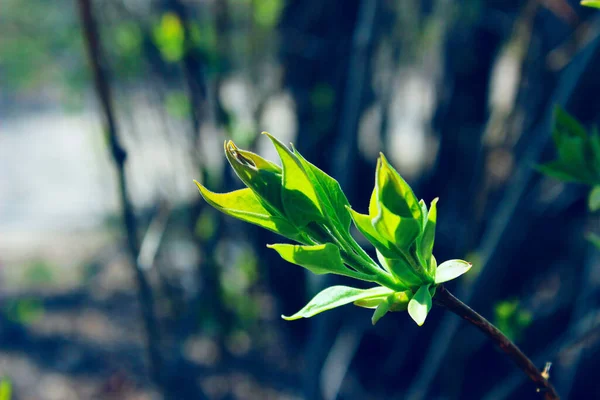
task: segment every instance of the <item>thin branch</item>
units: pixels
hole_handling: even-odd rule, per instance
[[[475,326],[484,333],[502,349],[525,374],[537,385],[539,390],[544,392],[545,400],[556,400],[560,398],[551,383],[542,375],[542,373],[522,351],[496,327],[453,295],[442,285],[438,289],[434,300],[438,305],[442,306]]]
[[[126,153],[119,140],[113,109],[112,99],[107,69],[103,62],[104,58],[102,54],[100,39],[90,0],[78,0],[81,23],[98,98],[100,102],[105,121],[105,130],[107,134],[111,153],[118,174],[119,191],[123,222],[127,237],[128,253],[138,286],[138,296],[146,332],[147,348],[152,378],[160,386],[161,359],[158,345],[159,341],[157,325],[155,320],[153,295],[151,287],[142,269],[137,261],[140,247],[137,235],[137,224],[132,203],[129,197],[125,172]]]

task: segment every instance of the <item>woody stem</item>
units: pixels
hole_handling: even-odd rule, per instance
[[[439,285],[434,300],[434,302],[450,311],[472,324],[484,333],[502,349],[512,360],[538,387],[539,391],[544,392],[544,400],[558,400],[559,396],[553,386],[548,380],[525,354],[507,337],[497,328],[483,317],[453,295],[443,285]]]

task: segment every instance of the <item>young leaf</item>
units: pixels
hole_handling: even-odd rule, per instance
[[[409,301],[407,310],[412,319],[420,326],[422,326],[432,306],[432,300],[431,295],[429,291],[429,285],[425,285],[420,287],[410,301]]]
[[[421,255],[426,265],[428,266],[427,271],[430,276],[435,276],[435,271],[430,268],[431,264],[430,260],[431,260],[434,243],[436,226],[437,212],[437,206],[438,198],[435,198],[431,203],[430,209],[427,215],[427,220],[424,231],[423,236],[421,240],[420,247]]]
[[[278,140],[266,132],[262,132],[270,139],[277,151],[281,160],[283,168],[283,181],[282,200],[286,215],[297,227],[301,228],[313,221],[323,221],[326,219],[323,214],[323,210],[314,187],[297,156],[292,153],[289,149]]]
[[[471,263],[461,260],[448,260],[439,265],[436,270],[435,283],[438,284],[449,281],[456,278],[465,273],[472,267]]]
[[[298,230],[284,219],[270,214],[258,200],[256,194],[249,188],[243,189],[221,194],[212,192],[207,189],[198,182],[194,180],[203,198],[211,205],[220,211],[226,214],[247,222],[263,227],[281,235],[292,239],[296,238],[300,233]]]
[[[411,245],[419,235],[421,231],[421,225],[419,221],[410,217],[402,217],[392,212],[384,204],[380,204],[379,211],[381,212],[372,220],[372,224],[381,237],[385,238],[394,245],[398,252],[407,251]]]
[[[410,187],[393,167],[389,163],[381,152],[376,173],[376,182],[378,193],[378,200],[384,205],[393,213],[399,216],[411,218],[415,219],[421,223],[423,217],[421,207],[417,198]]]
[[[331,243],[326,243],[318,245],[308,246],[285,244],[275,244],[266,246],[277,251],[282,258],[289,262],[303,267],[318,275],[323,274],[331,273],[368,281],[373,281],[372,276],[349,269],[344,264],[338,247]]]
[[[387,297],[387,298],[380,302],[375,311],[372,317],[371,322],[372,320],[372,325],[375,325],[389,310],[390,312],[391,305],[391,301],[393,301],[393,295],[391,295]]]
[[[247,187],[256,193],[258,199],[272,214],[281,216],[285,215],[281,197],[282,189],[282,169],[278,166],[251,152],[245,151],[240,149],[230,140],[225,143],[225,154],[227,159],[237,175]]]
[[[378,260],[385,270],[391,273],[399,280],[400,284],[408,288],[422,285],[425,281],[415,273],[408,262],[401,256],[403,258],[386,258],[378,249],[376,252]]]
[[[600,209],[600,186],[594,186],[588,197],[588,206],[590,210],[590,211],[594,212]]]
[[[313,184],[318,197],[325,210],[325,216],[329,218],[340,231],[344,232],[348,232],[351,221],[351,217],[346,208],[349,203],[338,182],[333,178],[306,160],[292,145],[293,152],[301,163],[309,178]]]
[[[354,302],[393,293],[393,290],[385,287],[376,287],[364,290],[345,286],[333,286],[323,290],[314,297],[308,304],[295,314],[291,316],[281,316],[286,320],[296,320],[302,318],[308,318],[325,311]]]

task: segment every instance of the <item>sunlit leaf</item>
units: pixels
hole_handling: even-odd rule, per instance
[[[252,190],[248,188],[222,194],[212,192],[207,189],[198,182],[194,181],[204,199],[211,205],[226,214],[247,222],[257,225],[292,239],[296,238],[299,234],[298,230],[284,219],[270,214],[258,200],[256,196]]]
[[[435,283],[438,284],[452,280],[469,271],[472,266],[472,264],[463,260],[448,260],[439,265],[436,270]]]
[[[389,310],[390,312],[391,304],[392,300],[393,302],[393,295],[391,295],[382,300],[376,308],[371,320],[373,325],[375,325]]]
[[[286,216],[300,228],[305,226],[314,221],[325,221],[323,210],[316,192],[307,174],[299,160],[288,148],[270,134],[263,132],[272,142],[278,153],[282,163],[283,169],[283,185],[282,196],[283,206],[286,212]]]
[[[421,223],[423,217],[421,207],[417,198],[410,187],[393,167],[389,163],[383,154],[380,154],[376,176],[376,183],[378,187],[378,199],[384,205],[393,213],[401,217],[412,218]]]
[[[281,168],[278,166],[251,152],[239,149],[231,140],[224,143],[226,157],[236,174],[257,196],[258,201],[272,214],[280,216],[285,216],[285,212],[282,200],[283,181]]]
[[[419,235],[421,231],[421,225],[419,221],[411,217],[403,217],[394,213],[381,203],[378,217],[372,220],[372,223],[378,233],[383,237],[389,240],[398,251],[406,251],[416,239]]]
[[[368,281],[373,281],[373,277],[350,269],[344,265],[338,246],[331,243],[326,243],[318,245],[308,246],[285,244],[276,244],[266,246],[277,251],[282,258],[289,262],[303,267],[316,274],[324,274],[331,273]]]
[[[407,308],[408,312],[411,317],[419,326],[423,325],[428,314],[432,307],[432,300],[431,295],[429,291],[429,285],[425,286],[421,286],[409,302]]]
[[[393,290],[383,287],[376,287],[364,290],[345,286],[333,286],[323,290],[314,297],[308,304],[295,314],[291,316],[281,316],[287,320],[294,320],[302,318],[308,318],[325,311],[357,301],[361,300],[365,300],[387,294],[388,295],[393,293]]]
[[[385,258],[381,252],[377,251],[377,257],[380,264],[397,278],[401,284],[407,288],[412,287],[419,286],[426,282],[416,273],[410,265],[408,260],[406,260],[403,256],[399,256],[403,258]]]
[[[337,226],[344,232],[347,232],[351,223],[351,217],[346,207],[350,205],[338,182],[321,170],[309,162],[293,147],[293,151],[302,165],[314,187],[318,197],[325,210],[325,215]]]
[[[367,239],[373,245],[385,255],[392,257],[397,255],[394,250],[393,242],[381,236],[379,232],[375,228],[372,223],[370,215],[361,214],[348,207],[349,212],[356,227]]]
[[[438,198],[435,198],[431,203],[431,205],[427,215],[427,220],[424,231],[421,241],[420,246],[420,250],[424,263],[429,267],[427,271],[429,275],[434,275],[435,271],[430,268],[431,264],[431,260],[435,237],[436,228],[437,212],[437,206]]]

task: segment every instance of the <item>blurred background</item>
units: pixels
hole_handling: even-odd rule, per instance
[[[600,342],[600,256],[584,235],[600,228],[600,221],[586,210],[587,187],[567,184],[540,175],[532,166],[555,157],[551,139],[552,108],[559,103],[589,127],[599,120],[600,14],[571,0],[0,0],[0,370],[2,399],[63,399],[536,399],[535,386],[478,330],[436,307],[423,327],[417,327],[405,313],[391,314],[371,327],[371,311],[348,306],[308,320],[285,322],[278,316],[295,312],[327,284],[357,284],[338,277],[316,277],[286,263],[264,244],[282,241],[273,234],[217,213],[202,201],[192,180],[197,179],[216,192],[242,187],[226,164],[221,145],[226,138],[273,160],[278,158],[261,131],[267,130],[286,142],[292,141],[306,158],[339,180],[355,210],[365,211],[373,184],[376,156],[383,150],[421,199],[440,197],[436,259],[463,258],[475,264],[472,271],[448,288],[500,327],[542,368],[550,360],[552,380],[564,399],[598,398]]]

